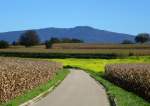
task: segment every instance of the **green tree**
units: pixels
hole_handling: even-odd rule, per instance
[[[37,45],[40,43],[40,39],[37,33],[35,32],[37,31],[31,30],[25,32],[20,36],[19,41],[20,44],[25,46],[28,47],[32,46]]]
[[[144,43],[150,41],[150,34],[146,33],[140,33],[142,34],[138,34],[135,38],[135,42],[140,43]]]
[[[9,43],[7,41],[1,40],[0,41],[0,48],[8,48],[9,47]]]
[[[56,37],[52,37],[51,39],[46,41],[45,44],[46,48],[51,48],[54,43],[60,43],[61,41],[57,38]]]

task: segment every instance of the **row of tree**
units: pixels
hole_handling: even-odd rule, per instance
[[[48,40],[45,42],[46,48],[51,48],[54,43],[83,43],[84,41],[78,39],[72,38],[74,39],[64,38],[60,39],[55,37],[53,37],[49,40]]]
[[[30,31],[27,31],[22,34],[17,42],[15,41],[11,44],[15,46],[16,45],[25,45],[23,46],[28,47],[41,44],[40,38],[39,37],[37,33],[35,32],[37,31],[32,30],[28,30]],[[55,37],[52,37],[52,38],[44,42],[46,43],[44,43],[46,46],[46,48],[51,48],[52,44],[55,43],[83,43],[83,41],[78,39],[73,39],[75,38],[71,39],[69,38],[64,38],[60,39]]]
[[[28,30],[30,31],[27,31],[22,34],[17,42],[14,41],[12,44],[13,45],[25,45],[23,46],[28,47],[41,44],[40,39],[37,33],[35,32],[37,31],[32,30]],[[60,39],[55,37],[52,37],[52,38],[48,40],[44,43],[46,47],[47,48],[51,48],[52,44],[57,43],[83,43],[84,41],[78,39],[74,39],[64,38]],[[146,33],[142,33],[138,35],[135,38],[135,42],[138,43],[144,43],[150,41],[150,34]],[[0,43],[0,48],[5,48],[9,47],[9,43],[5,41],[1,40]],[[133,44],[134,42],[129,40],[125,40],[121,43],[124,44]]]
[[[142,43],[140,44],[145,43],[150,41],[150,34],[146,33],[140,33],[142,34],[138,34],[135,38],[135,42],[138,43]],[[134,42],[130,40],[125,40],[121,43],[124,44],[134,44]]]
[[[20,45],[24,45],[24,46],[28,47],[40,44],[40,39],[38,35],[35,31],[31,30],[29,31],[28,31],[24,33],[20,36],[19,43]],[[54,37],[53,37],[49,40],[48,40],[45,42],[46,48],[50,48],[51,47],[53,43],[83,43],[83,41],[78,39],[63,38],[61,39]]]
[[[40,39],[37,33],[35,32],[37,31],[32,30],[28,30],[30,31],[27,31],[21,35],[19,39],[19,43],[20,45],[24,45],[24,46],[28,47],[40,44]],[[53,37],[49,40],[48,40],[45,42],[46,48],[51,48],[52,44],[55,43],[83,43],[84,41],[78,39],[74,39],[64,38],[60,39],[55,37]],[[135,38],[135,42],[138,43],[144,43],[150,41],[150,34],[146,33],[140,33],[142,34],[138,34]],[[124,44],[133,44],[134,42],[129,40],[125,40],[121,43]]]

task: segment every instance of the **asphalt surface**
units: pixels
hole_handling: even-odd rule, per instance
[[[99,84],[85,72],[81,70],[73,69],[72,68],[70,73],[59,86],[55,88],[56,89],[47,95],[47,96],[43,98],[39,101],[31,105],[32,106],[110,106],[109,103],[109,101],[106,94],[105,90],[102,85]]]

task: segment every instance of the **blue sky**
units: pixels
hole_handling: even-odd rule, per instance
[[[58,27],[62,28],[65,27],[65,28],[77,26],[91,26],[96,28],[108,30],[116,32],[120,32],[124,33],[135,34],[143,32],[147,32],[150,33],[150,0],[1,0],[0,3],[0,32],[13,31],[19,30],[28,29],[51,27]]]

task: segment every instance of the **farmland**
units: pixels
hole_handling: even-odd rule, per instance
[[[141,64],[137,63],[139,64],[116,64],[106,65],[105,70],[105,77],[109,80],[118,85],[121,86],[126,89],[131,90],[142,96],[144,96],[142,97],[148,100],[150,100],[150,90],[149,92],[150,88],[150,64]]]
[[[37,60],[26,59],[12,58],[8,58],[0,57],[0,66],[1,64],[0,71],[0,103],[8,102],[9,101],[16,98],[17,97],[22,95],[26,92],[32,90],[41,85],[46,83],[51,80],[53,80],[54,76],[62,69],[62,65],[60,63]],[[31,95],[30,99],[32,97]]]
[[[43,71],[49,73],[50,76],[44,81],[47,81],[52,78],[50,74],[53,72],[53,74],[57,73],[57,72],[53,66],[50,68],[51,64],[58,64],[57,62],[62,63],[66,67],[75,67],[83,69],[88,72],[88,73],[105,87],[109,96],[116,100],[117,106],[150,106],[150,105],[147,101],[142,98],[131,92],[129,92],[121,88],[117,85],[114,85],[111,81],[107,80],[104,78],[105,66],[108,64],[134,64],[145,64],[150,63],[150,57],[148,56],[143,56],[146,55],[150,55],[150,49],[149,45],[116,45],[112,44],[110,45],[106,45],[102,44],[104,45],[94,45],[94,48],[92,47],[93,45],[88,45],[89,47],[88,49],[85,44],[85,47],[77,48],[78,47],[69,48],[59,48],[57,47],[61,45],[52,45],[55,46],[51,49],[45,49],[44,45],[30,47],[26,48],[22,46],[11,46],[10,48],[6,49],[0,49],[0,53],[2,56],[10,56],[9,53],[14,53],[11,56],[26,57],[32,57],[30,58],[36,57],[40,58],[44,57],[46,59],[42,59],[43,62],[38,62],[42,60],[41,59],[32,59],[32,62],[28,61],[28,59],[23,59],[23,61],[17,60],[18,62],[16,63],[16,60],[11,61],[13,60],[6,61],[6,63],[12,62],[16,64],[13,66],[20,63],[22,64],[17,66],[17,67],[21,66],[23,70],[24,69],[28,69],[27,70],[33,68],[33,73],[37,73],[34,70],[35,69],[40,72],[37,66],[33,64],[38,64],[39,68],[43,63],[45,67],[45,68],[41,67],[40,70],[46,69]],[[112,54],[123,55],[122,59],[117,57],[113,58],[112,59],[111,55],[107,55],[108,54]],[[109,59],[100,59],[99,55],[101,55],[102,54],[106,55],[104,56],[104,57]],[[42,84],[43,83],[34,83],[38,85],[34,87],[33,88],[33,89]],[[51,69],[51,68],[55,70],[54,72],[52,71],[45,71],[48,70],[47,68]],[[69,54],[75,54],[74,58],[70,58],[73,56]],[[59,68],[63,68],[61,64],[57,65],[61,67]],[[28,63],[33,65],[29,65],[29,68],[28,67],[27,63]],[[24,73],[21,73],[21,70],[19,74],[24,75]],[[18,94],[22,96],[23,93]],[[49,59],[51,58],[57,58],[55,59]],[[85,57],[83,59],[83,56],[87,56]],[[93,57],[98,56],[98,58]],[[47,75],[43,73],[42,75]],[[49,61],[48,63],[45,61]],[[12,67],[12,71],[14,71]],[[63,78],[64,78],[66,74],[65,74]],[[40,76],[38,80],[40,80]],[[65,46],[67,46],[66,43]],[[38,56],[35,55],[37,54]],[[50,57],[48,56],[51,55]],[[137,55],[135,56],[132,55]],[[127,56],[132,56],[130,57]],[[25,64],[24,66],[22,65]],[[17,103],[19,102],[14,102]]]
[[[57,44],[53,44],[52,47],[54,49],[150,49],[150,45],[146,44],[105,44],[91,43],[55,43]]]
[[[0,52],[11,53],[40,53],[44,54],[48,53],[50,54],[54,53],[63,54],[61,53],[68,54],[93,54],[91,55],[98,54],[113,54],[129,56],[130,55],[142,56],[146,55],[150,55],[150,46],[148,45],[140,45],[136,44],[132,45],[125,45],[117,44],[119,45],[111,44],[94,44],[96,45],[92,44],[75,44],[69,43],[71,44],[54,44],[52,48],[53,49],[46,49],[44,45],[29,47],[30,48],[26,48],[22,46],[10,46],[9,48],[5,49],[0,49]]]
[[[64,59],[53,59],[59,62],[62,62],[64,65],[65,66],[69,65],[75,67],[79,67],[85,69],[91,70],[95,72],[104,72],[105,68],[106,63],[107,64],[122,63],[150,63],[150,58],[149,56],[146,56],[142,57],[132,57],[121,59],[108,59],[110,60],[106,59],[76,59],[72,58]]]
[[[108,64],[125,63],[139,63],[150,63],[150,57],[128,57],[130,58],[120,59],[109,59],[111,60],[103,59],[70,59],[53,59],[53,61],[55,61],[62,62],[64,65],[65,66],[77,67],[86,70],[90,73],[92,77],[96,79],[98,81],[105,86],[106,89],[108,94],[112,96],[111,97],[115,98],[115,99],[117,106],[150,106],[150,104],[146,101],[140,97],[135,94],[131,92],[129,92],[121,88],[116,85],[115,85],[107,80],[102,76],[104,76],[105,66]],[[50,61],[52,61],[51,59]]]

